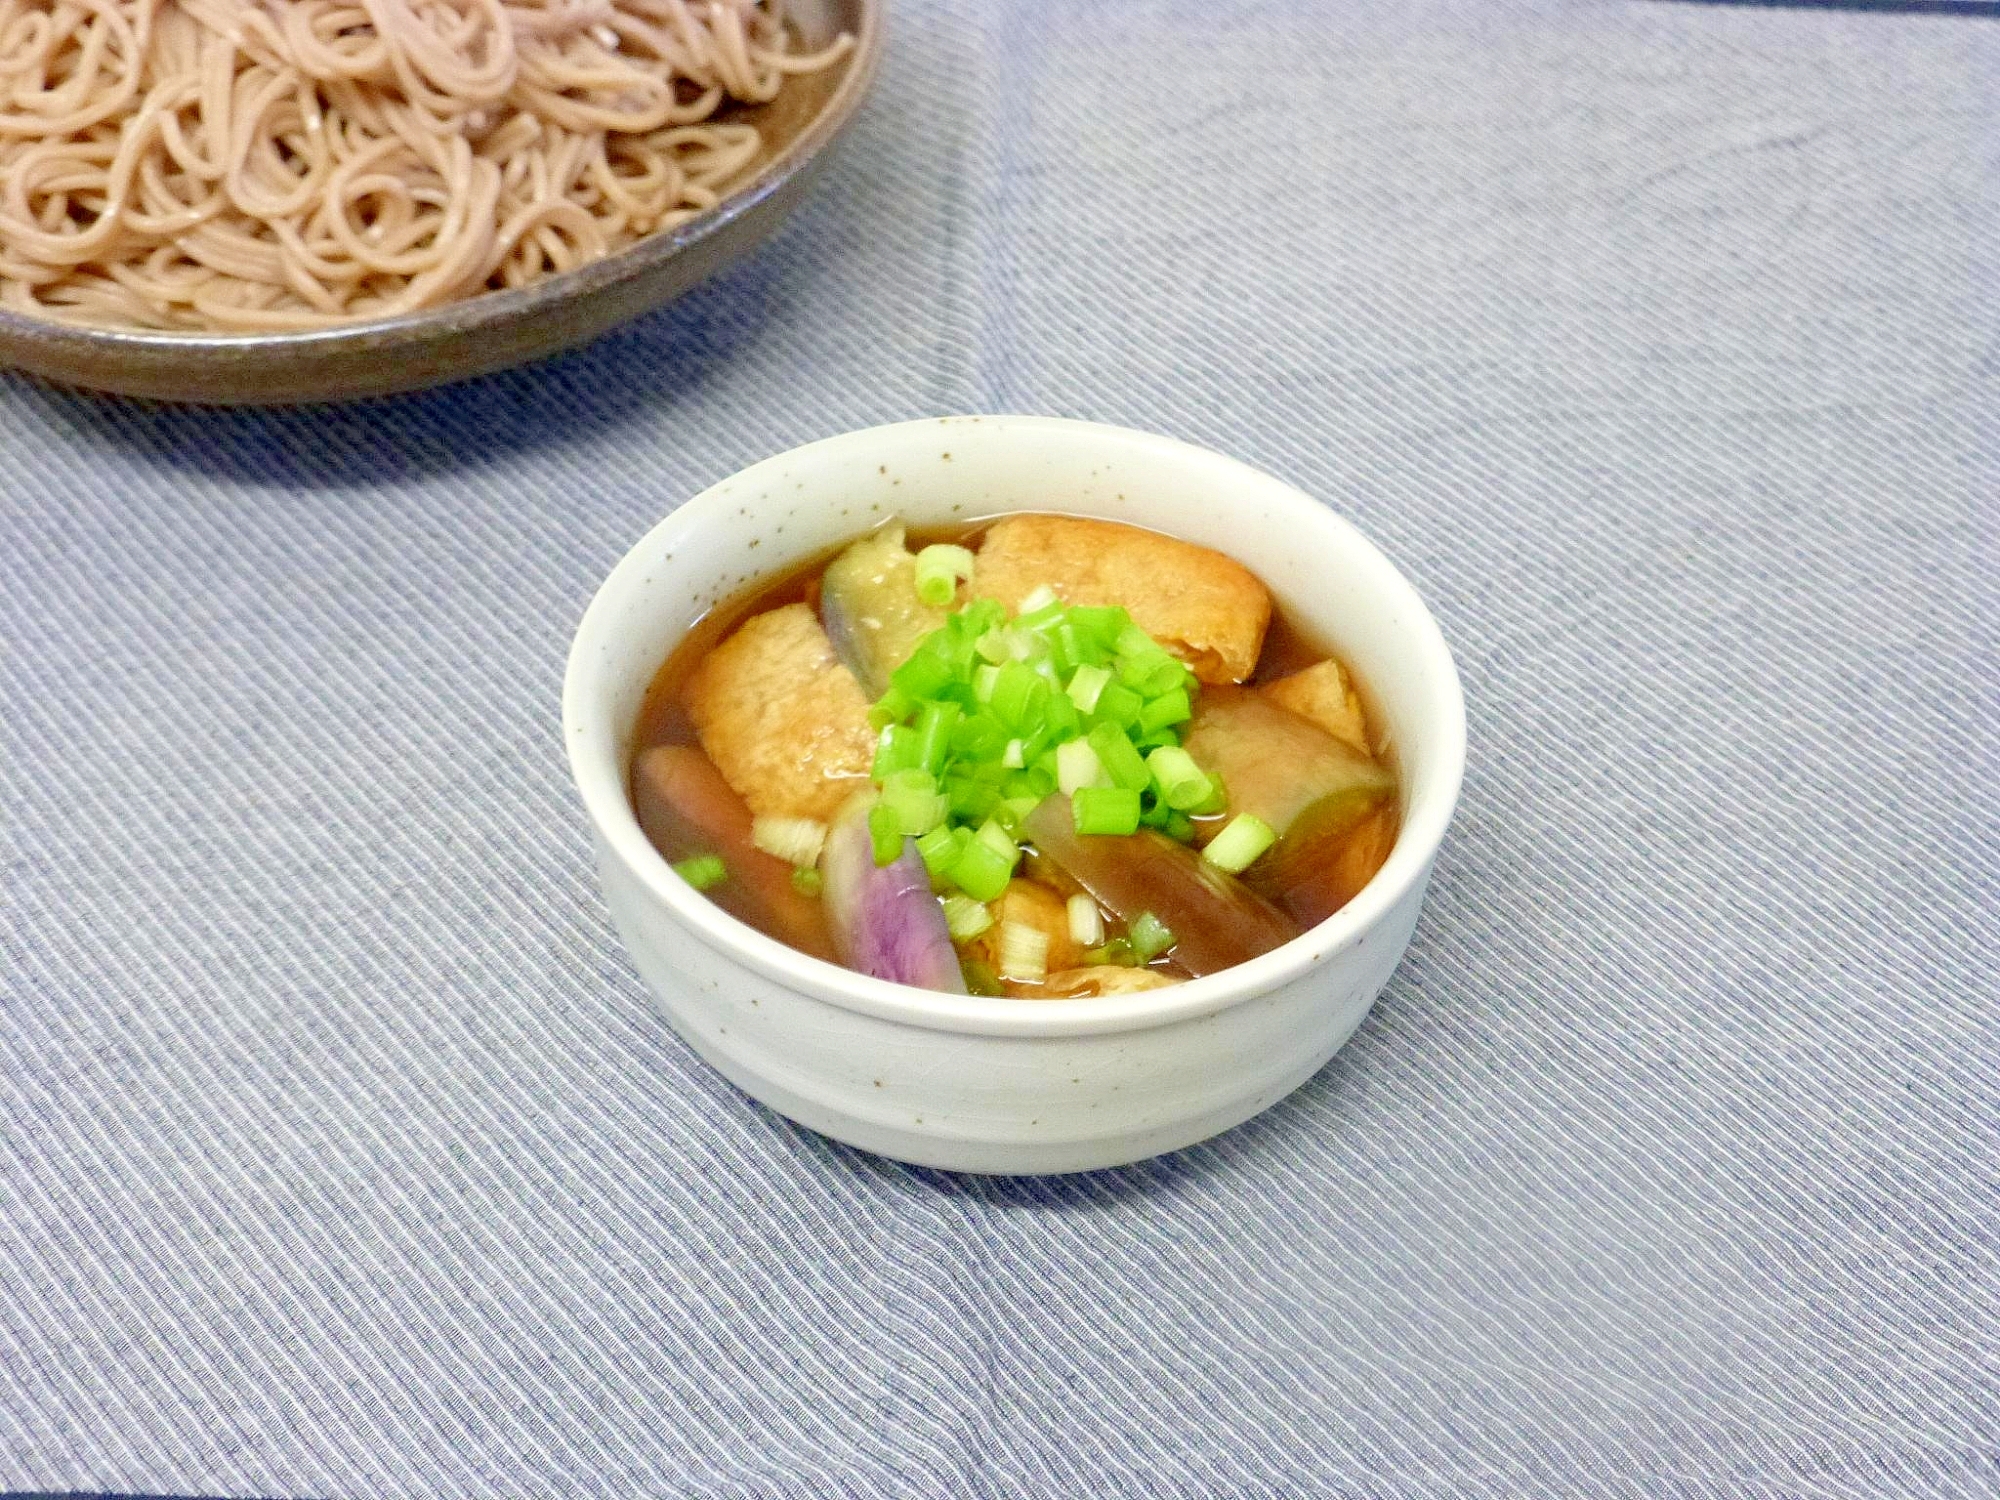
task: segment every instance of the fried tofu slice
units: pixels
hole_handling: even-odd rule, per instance
[[[1259,656],[1272,609],[1269,593],[1246,568],[1218,552],[1136,527],[1096,520],[1046,515],[1021,515],[1000,520],[987,533],[978,553],[970,592],[996,599],[1012,610],[1039,585],[1050,585],[1067,605],[1124,607],[1141,628],[1188,664],[1203,683],[1239,682],[1249,678]]]
[[[991,907],[995,923],[965,946],[965,956],[979,960],[999,974],[1001,967],[1001,930],[1010,920],[1041,930],[1049,939],[1046,966],[1050,972],[1076,965],[1082,952],[1070,934],[1065,899],[1047,887],[1031,880],[1015,878]]]
[[[1372,755],[1361,702],[1349,676],[1339,662],[1329,659],[1263,687],[1265,695],[1295,714],[1313,722],[1364,755]]]
[[[755,816],[808,818],[828,822],[850,795],[867,784],[877,737],[868,720],[868,703],[851,671],[839,661],[813,610],[801,602],[752,616],[710,653],[687,682],[686,702],[704,751]]]
[[[1050,974],[1038,993],[1044,998],[1073,998],[1138,992],[1173,986],[1183,981],[1155,969],[1104,965],[1076,968]]]

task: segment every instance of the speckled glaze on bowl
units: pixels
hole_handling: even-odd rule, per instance
[[[570,761],[595,838],[602,886],[616,926],[669,1023],[722,1074],[778,1112],[845,1142],[920,1165],[990,1173],[1057,1173],[1122,1164],[1193,1143],[1246,1120],[1305,1082],[1352,1033],[1402,957],[1460,789],[1466,726],[1457,672],[1439,630],[1412,588],[1373,545],[1316,499],[1234,460],[1163,437],[1087,423],[1020,417],[964,417],[892,425],[825,440],[756,464],[687,502],[645,537],[612,572],[582,619],[567,666],[563,718]],[[931,527],[1017,510],[1057,511],[1133,522],[1229,552],[1258,573],[1290,616],[1344,657],[1369,687],[1402,772],[1403,830],[1386,866],[1348,906],[1304,936],[1247,964],[1171,989],[1114,997],[1043,1001],[950,996],[870,979],[796,952],[730,917],[676,877],[641,832],[626,794],[629,753],[642,695],[661,662],[702,613],[755,580],[812,557],[892,514]]]
[[[789,11],[808,50],[849,31],[857,42],[846,58],[821,73],[794,77],[771,104],[733,111],[727,118],[757,124],[766,144],[748,176],[711,211],[588,265],[518,290],[490,293],[417,314],[304,333],[213,335],[121,331],[79,327],[0,310],[0,362],[67,386],[181,402],[217,404],[270,404],[351,399],[431,386],[470,377],[577,346],[680,295],[763,241],[794,206],[821,164],[826,149],[850,124],[874,77],[882,42],[882,0],[794,0]]]

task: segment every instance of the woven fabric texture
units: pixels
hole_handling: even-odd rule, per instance
[[[776,241],[677,305],[566,358],[437,392],[342,409],[205,413],[0,385],[0,1489],[283,1497],[1966,1496],[2000,1494],[2000,1081],[1995,968],[2000,23],[1974,14],[1652,3],[897,3],[884,73],[858,130]],[[556,727],[564,650],[590,592],[645,527],[721,475],[802,440],[907,416],[981,409],[1085,416],[1176,434],[1274,470],[1350,516],[1417,581],[1460,658],[1472,728],[1466,791],[1409,958],[1353,1042],[1298,1095],[1222,1139],[1126,1170],[1049,1181],[958,1178],[871,1159],[786,1123],[721,1083],[662,1024],[607,926]]]

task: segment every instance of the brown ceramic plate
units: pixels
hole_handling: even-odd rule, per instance
[[[306,333],[205,335],[93,329],[0,311],[0,362],[67,385],[175,401],[256,404],[348,399],[436,385],[512,365],[581,344],[678,296],[767,237],[800,197],[830,144],[850,124],[877,68],[882,29],[881,0],[794,0],[788,10],[808,50],[850,31],[858,44],[841,62],[817,74],[794,77],[772,103],[728,115],[759,126],[765,149],[742,183],[709,212],[586,266],[518,290],[489,293],[417,314]]]

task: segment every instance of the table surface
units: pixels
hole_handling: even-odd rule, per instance
[[[2000,21],[1977,15],[1657,3],[1077,4],[899,0],[881,84],[853,138],[778,240],[684,302],[568,358],[441,392],[348,409],[217,414],[87,399],[1,378],[0,1489],[289,1496],[1858,1496],[1999,1494],[1995,700]],[[949,410],[1073,414],[1182,435],[1288,477],[1359,523],[1419,584],[1462,664],[1472,744],[1463,800],[1408,959],[1353,1042],[1294,1098],[1219,1140],[1128,1169],[1059,1180],[958,1178],[868,1158],[786,1123],[721,1083],[661,1023],[608,927],[559,743],[556,700],[568,637],[595,584],[646,526],[721,475],[802,440]]]

